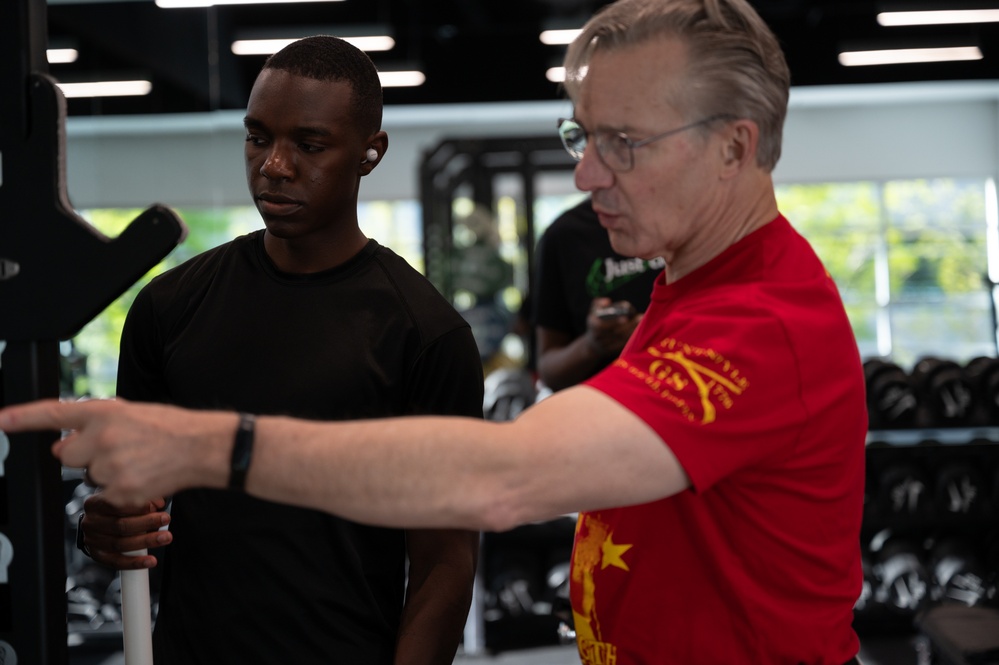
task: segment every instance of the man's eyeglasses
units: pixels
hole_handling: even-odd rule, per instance
[[[592,132],[597,153],[603,163],[611,170],[617,172],[628,172],[634,167],[634,157],[633,153],[635,149],[683,131],[721,119],[735,117],[728,114],[717,114],[639,141],[634,141],[624,133],[607,130],[599,130]],[[582,125],[572,118],[558,120],[558,133],[566,150],[576,161],[580,161],[586,148],[590,134]]]

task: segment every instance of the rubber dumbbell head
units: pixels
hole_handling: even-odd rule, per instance
[[[895,429],[912,427],[915,423],[918,407],[918,401],[906,372],[896,364],[880,359],[870,359],[864,363],[867,403],[871,429]]]
[[[923,409],[924,426],[933,427],[944,427],[966,425],[970,420],[973,405],[972,388],[965,375],[962,367],[953,361],[932,357],[926,357],[919,360],[914,366],[911,377],[919,402]]]

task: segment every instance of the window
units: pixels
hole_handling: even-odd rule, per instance
[[[811,242],[839,287],[863,358],[884,357],[909,368],[922,356],[931,355],[963,362],[980,355],[994,356],[997,352],[993,283],[999,280],[999,222],[994,181],[983,179],[936,179],[846,183],[783,184],[776,187],[779,207],[793,225]],[[64,355],[77,359],[74,393],[103,397],[113,395],[121,327],[134,295],[151,277],[207,249],[261,227],[259,216],[252,206],[220,209],[178,211],[190,229],[188,237],[174,252],[82,330],[72,342],[64,344]],[[417,201],[384,201],[359,203],[359,219],[364,233],[396,251],[420,271],[424,271],[420,209]],[[141,210],[90,210],[81,214],[108,236],[116,237]],[[535,202],[536,236],[562,211],[582,199],[582,195],[541,197]],[[85,371],[78,360],[86,358]]]
[[[903,367],[912,366],[921,356],[935,356],[963,362],[979,355],[996,355],[996,336],[990,270],[996,274],[995,257],[991,250],[996,236],[995,185],[991,180],[936,179],[854,183],[781,185],[776,189],[780,208],[794,226],[811,242],[839,287],[863,357],[887,357]]]
[[[993,282],[999,281],[999,239],[995,185],[990,179],[937,179],[842,183],[784,184],[777,186],[778,206],[793,225],[810,241],[839,287],[863,358],[884,357],[909,368],[922,356],[935,356],[963,362],[978,356],[996,356],[997,346],[994,318]],[[535,202],[538,236],[553,218],[582,197],[545,197]]]

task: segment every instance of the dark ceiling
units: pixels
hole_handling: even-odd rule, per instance
[[[49,46],[71,46],[80,52],[77,63],[50,66],[50,72],[59,82],[148,76],[154,85],[148,96],[128,98],[70,99],[68,105],[69,116],[188,112],[242,108],[264,56],[236,56],[229,51],[232,40],[252,31],[297,30],[299,35],[322,33],[345,34],[359,26],[390,25],[397,46],[390,52],[370,54],[382,70],[414,65],[426,73],[426,83],[418,88],[386,88],[387,104],[434,104],[558,99],[559,87],[545,78],[545,69],[559,63],[564,47],[541,45],[537,34],[552,23],[578,23],[607,2],[595,0],[363,0],[275,5],[239,5],[192,9],[161,9],[151,0],[92,2],[85,0],[48,0]],[[876,24],[875,13],[890,3],[885,0],[757,0],[753,3],[781,40],[792,70],[794,86],[920,81],[993,79],[999,77],[999,24],[884,28]],[[837,53],[843,47],[894,47],[977,44],[984,54],[984,60],[953,64],[902,65],[846,68],[837,63]],[[901,5],[906,8],[961,8],[983,6],[978,0],[917,0]]]

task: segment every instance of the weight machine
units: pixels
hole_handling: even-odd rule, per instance
[[[75,213],[69,203],[65,183],[65,99],[47,70],[46,0],[6,0],[0,4],[0,88],[0,227],[0,341],[0,406],[59,396],[59,340],[69,339],[175,247],[187,232],[181,220],[168,208],[155,204],[144,212],[116,239],[106,238]],[[61,466],[48,450],[59,432],[0,435],[0,662],[33,665],[57,665],[68,662],[66,578],[64,546],[64,499]]]

